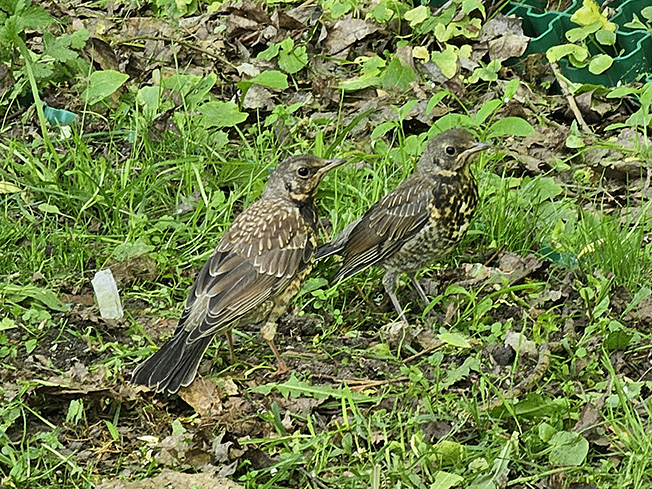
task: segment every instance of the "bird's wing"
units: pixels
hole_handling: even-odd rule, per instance
[[[315,248],[314,232],[302,217],[298,209],[291,209],[281,206],[276,209],[269,209],[274,203],[258,201],[237,217],[220,241],[214,252],[202,268],[190,292],[175,335],[182,330],[192,330],[187,341],[192,342],[200,338],[215,334],[226,329],[231,322],[241,317],[285,289],[299,271],[309,264],[313,256]]]
[[[333,241],[339,243],[341,253],[344,259],[342,266],[336,275],[335,280],[346,278],[381,261],[395,252],[422,229],[429,219],[429,206],[433,197],[433,184],[417,175],[412,175],[394,190],[373,205],[351,228],[346,230],[348,234],[343,245],[338,235]]]

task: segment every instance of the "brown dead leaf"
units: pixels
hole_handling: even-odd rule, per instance
[[[543,266],[543,263],[535,254],[531,253],[524,257],[514,253],[508,252],[504,252],[499,259],[499,268],[504,271],[509,273],[509,279],[512,284],[520,281],[534,272]]]
[[[288,11],[283,14],[292,18],[304,26],[313,27],[322,16],[323,11],[320,6],[314,3],[306,2]]]
[[[414,338],[414,334],[412,326],[406,321],[398,321],[396,322],[388,323],[381,327],[381,334],[383,335],[383,339],[391,349],[396,349],[403,345],[410,345]]]
[[[243,489],[243,487],[228,479],[223,477],[216,476],[212,473],[206,473],[192,474],[173,471],[165,468],[158,476],[138,481],[130,482],[119,480],[110,481],[99,484],[95,489],[187,489],[192,487],[198,489]]]
[[[443,343],[433,332],[430,328],[419,328],[415,334],[416,343],[420,346],[422,350],[433,350],[441,346]]]
[[[68,294],[62,294],[61,299],[64,303],[77,305],[90,306],[94,305],[94,298],[92,294],[84,294],[80,295]]]
[[[520,57],[528,46],[529,38],[523,34],[521,25],[522,21],[518,18],[506,17],[500,13],[484,24],[480,32],[478,39],[479,45],[474,47],[473,59],[477,60],[483,57],[487,51],[491,60],[497,59],[501,61],[514,57]]]
[[[194,409],[204,420],[218,415],[223,412],[223,406],[220,394],[220,389],[216,383],[206,378],[198,378],[187,387],[180,389],[178,393],[180,397]]]
[[[275,25],[277,29],[292,30],[301,30],[308,29],[306,25],[294,17],[291,16],[284,12],[278,11],[274,11],[271,16],[271,22]]]
[[[345,59],[348,54],[348,49],[357,41],[361,40],[380,29],[380,26],[362,19],[354,18],[349,14],[336,21],[329,31],[324,46],[326,55],[335,56]]]
[[[98,63],[102,70],[119,70],[119,62],[117,57],[111,46],[103,40],[96,37],[91,37],[87,45],[86,49],[90,51],[89,55],[94,62]]]
[[[525,355],[530,357],[534,357],[538,356],[538,349],[535,342],[527,339],[523,332],[507,331],[504,344],[510,347],[521,356]]]
[[[594,124],[603,120],[608,113],[616,112],[617,108],[617,102],[612,100],[611,103],[606,102],[595,96],[595,90],[591,90],[574,96],[575,101],[582,115],[587,123]]]
[[[248,90],[243,101],[243,107],[249,109],[261,109],[271,111],[276,105],[271,92],[260,85],[254,84]]]

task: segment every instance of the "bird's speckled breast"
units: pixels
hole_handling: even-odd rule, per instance
[[[467,178],[452,180],[441,186],[439,192],[435,192],[433,200],[429,206],[430,216],[428,224],[396,253],[386,259],[382,264],[385,269],[403,272],[415,272],[443,258],[453,250],[464,237],[469,227],[478,202],[478,195],[477,184],[469,171]]]

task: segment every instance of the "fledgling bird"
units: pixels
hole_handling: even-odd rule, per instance
[[[277,359],[279,373],[287,372],[287,366],[279,354],[273,340],[276,330],[276,321],[285,311],[290,301],[299,291],[303,282],[310,272],[316,248],[317,218],[314,199],[319,183],[327,172],[342,164],[344,160],[326,160],[310,155],[300,155],[287,158],[272,172],[261,197],[238,216],[219,241],[216,248],[199,273],[191,289],[174,335],[155,353],[134,370],[131,382],[149,387],[156,391],[174,393],[194,380],[199,363],[214,336],[226,332],[232,359],[234,359],[230,330],[240,324],[264,322],[261,329],[262,335]]]
[[[464,237],[477,206],[478,196],[477,184],[470,170],[471,155],[490,147],[485,143],[476,142],[471,134],[463,129],[456,128],[442,132],[429,141],[414,173],[391,192],[374,204],[358,219],[351,223],[328,243],[321,246],[316,253],[316,260],[339,253],[343,259],[341,267],[334,277],[334,282],[350,277],[371,266],[380,266],[386,270],[383,285],[402,321],[406,319],[395,293],[401,273],[406,273],[426,306],[430,302],[415,276],[417,272],[446,256]]]

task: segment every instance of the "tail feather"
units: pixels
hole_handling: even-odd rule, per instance
[[[181,330],[155,353],[135,369],[132,375],[131,383],[146,386],[158,392],[166,391],[172,394],[176,393],[180,387],[186,387],[194,380],[199,364],[214,335],[200,338],[190,344],[186,342],[190,332]]]
[[[340,246],[335,246],[330,242],[322,245],[318,247],[314,256],[315,260],[318,260],[326,258],[339,253],[344,248]]]
[[[315,260],[319,260],[342,252],[346,246],[350,235],[353,229],[358,224],[359,218],[349,224],[329,242],[319,246],[315,254]]]

